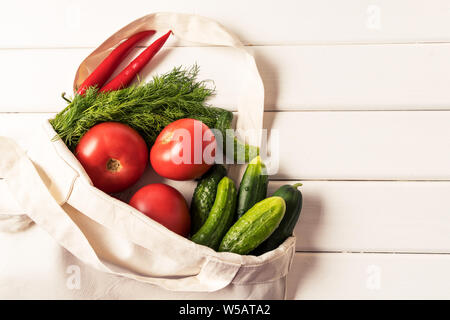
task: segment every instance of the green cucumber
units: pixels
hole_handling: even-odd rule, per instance
[[[232,152],[234,161],[240,164],[247,163],[259,154],[259,148],[255,146],[250,145],[241,141],[242,140],[237,139],[232,128],[233,113],[229,111],[225,111],[221,114],[220,114],[216,122],[215,128],[221,133],[222,137],[222,151],[229,156],[229,153]],[[233,141],[233,148],[227,148],[227,141]]]
[[[275,249],[285,241],[288,237],[292,236],[294,229],[299,218],[302,207],[303,198],[302,197],[302,192],[297,188],[303,184],[298,183],[293,185],[283,185],[272,195],[281,197],[285,200],[286,206],[286,212],[284,217],[280,224],[270,237],[255,250],[255,254],[258,255]]]
[[[241,181],[238,193],[238,197],[237,206],[236,216],[235,220],[237,220],[254,205],[258,202],[266,198],[267,194],[268,178],[267,171],[265,166],[262,162],[260,157],[258,156],[248,164],[244,174]]]
[[[195,234],[206,221],[214,203],[219,182],[227,173],[225,167],[219,164],[215,164],[210,170],[201,177],[196,187],[192,198],[190,210],[192,223],[191,226],[191,234]]]
[[[244,255],[249,253],[257,247],[269,237],[276,229],[283,218],[286,208],[285,201],[280,197],[274,196],[276,197],[270,197],[261,201],[256,204],[239,219],[229,230],[223,238],[219,248],[219,252],[231,252]]]
[[[224,235],[230,227],[232,223],[236,205],[236,199],[237,191],[233,181],[229,178],[225,176],[220,181],[218,185],[214,203],[206,221],[200,229],[192,236],[191,240],[195,242],[209,247],[215,250],[217,250],[221,240]]]

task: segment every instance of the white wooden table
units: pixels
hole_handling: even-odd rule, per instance
[[[280,130],[280,171],[272,177],[271,190],[286,182],[303,181],[304,207],[297,229],[297,252],[290,276],[288,297],[292,299],[337,298],[450,298],[450,120],[450,2],[443,0],[265,0],[253,1],[231,0],[219,2],[207,0],[161,1],[130,0],[119,5],[110,1],[64,0],[16,1],[3,4],[0,13],[0,89],[0,135],[14,137],[25,149],[37,125],[62,108],[61,91],[71,92],[75,71],[82,59],[112,33],[133,20],[148,13],[162,11],[193,13],[213,18],[232,30],[254,51],[266,90],[265,127]],[[164,58],[149,66],[154,72],[165,71],[171,66],[197,62],[201,68],[200,78],[214,78],[219,95],[210,102],[233,111],[236,94],[233,80],[240,75],[239,64],[225,47],[184,47],[171,40],[161,54]],[[0,182],[0,212],[7,212],[11,206],[3,196],[4,185]]]

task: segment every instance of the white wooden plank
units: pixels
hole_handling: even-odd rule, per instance
[[[295,46],[254,47],[255,56],[265,85],[266,97],[266,110],[406,110],[429,109],[450,109],[450,91],[448,87],[450,83],[450,44],[438,44],[410,45]],[[71,92],[74,75],[79,64],[90,53],[91,49],[35,49],[33,50],[0,50],[0,70],[9,76],[0,78],[0,85],[5,93],[0,104],[0,112],[38,112],[59,111],[65,104],[60,97],[61,91]],[[184,47],[182,48],[166,48],[146,68],[141,75],[144,79],[154,74],[166,72],[176,66],[182,65],[189,66],[197,62],[201,69],[200,79],[210,79],[215,81],[217,95],[209,101],[215,105],[235,111],[239,86],[239,81],[242,68],[242,56],[232,49],[214,47]]]
[[[91,49],[37,49],[33,50],[0,50],[0,67],[9,77],[0,80],[0,84],[8,94],[5,102],[0,102],[0,111],[13,112],[44,112],[61,110],[67,103],[61,99],[61,93],[66,91],[69,95],[73,94],[73,82],[77,68],[84,58],[90,53]],[[180,66],[190,67],[197,63],[201,68],[200,80],[215,80],[209,84],[221,93],[213,98],[208,102],[233,110],[237,102],[237,94],[239,86],[236,82],[239,77],[239,71],[241,67],[242,57],[237,51],[224,48],[166,48],[152,60],[140,74],[141,79],[150,79],[153,75],[169,72],[172,68]],[[134,56],[138,54],[140,50],[135,50],[118,68],[116,73],[122,70]],[[19,68],[12,61],[22,61]],[[222,72],[222,76],[215,76],[218,72]],[[220,66],[228,66],[227,70]]]
[[[264,47],[256,52],[267,94],[266,103],[270,110],[384,110],[449,109],[450,62],[447,57],[450,50],[450,44],[428,45],[369,45],[333,46]]]
[[[298,251],[341,251],[364,252],[419,252],[446,253],[450,252],[450,182],[385,182],[363,181],[354,182],[344,181],[304,181],[301,189],[304,201],[301,216],[295,230]],[[269,194],[288,181],[272,181],[269,186]]]
[[[42,130],[42,123],[47,119],[48,119],[55,114],[0,114],[0,136],[8,137],[14,139],[24,150],[28,150],[33,142],[34,134],[37,130]]]
[[[450,180],[450,129],[448,125],[450,118],[450,111],[425,111],[419,112],[385,111],[383,112],[273,112],[265,113],[264,126],[279,133],[278,146],[274,143],[272,154],[279,154],[280,166],[275,178],[281,179],[300,178],[304,179],[371,180]]]
[[[297,253],[288,278],[288,299],[450,299],[450,275],[447,271],[450,267],[450,255],[370,254],[318,253]]]
[[[109,1],[67,0],[47,0],[36,2],[22,0],[5,3],[0,11],[0,29],[9,31],[3,33],[0,42],[0,47],[17,47],[96,46],[115,31],[132,21],[148,13],[166,11],[194,13],[215,19],[235,32],[248,44],[260,44],[340,43],[450,41],[450,7],[446,0],[376,0],[346,0],[342,1],[324,0],[280,0],[275,3],[269,0],[251,1],[232,0],[220,3],[206,0],[178,1],[155,1],[131,0],[125,5],[111,5]]]
[[[361,182],[325,181],[306,181],[301,189],[304,197],[304,203],[300,219],[295,230],[298,251],[326,251],[379,252],[450,253],[450,220],[449,216],[450,208],[450,183],[446,182]],[[190,201],[195,183],[169,181],[150,175],[130,190],[129,197],[142,185],[159,182],[169,183],[185,195],[186,201]],[[23,213],[10,194],[3,180],[0,180],[0,213],[7,214]],[[271,181],[269,187],[269,195],[283,184],[291,184],[293,181]]]
[[[278,144],[269,141],[274,159],[278,153],[279,168],[272,178],[283,180],[295,179],[310,180],[450,180],[450,126],[450,111],[392,112],[265,112],[264,127],[269,129],[269,140],[277,132],[279,137]],[[43,120],[52,114],[0,114],[0,135],[15,137],[22,146],[27,147],[30,143],[34,130],[39,130]]]

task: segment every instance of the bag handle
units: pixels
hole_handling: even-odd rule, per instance
[[[19,204],[27,213],[29,217],[45,230],[62,246],[83,262],[101,271],[160,286],[166,289],[176,291],[214,291],[222,289],[231,283],[240,268],[240,264],[228,262],[212,257],[207,258],[198,274],[175,278],[169,278],[143,276],[113,270],[113,268],[106,265],[101,261],[83,233],[56,201],[51,194],[31,161],[25,153],[13,140],[0,136],[0,153],[2,157],[0,164],[0,174],[4,177],[9,188]]]
[[[237,48],[244,54],[248,68],[242,70],[239,76],[241,83],[241,88],[237,105],[238,115],[236,126],[237,129],[258,130],[262,129],[263,124],[264,102],[264,85],[257,68],[255,60],[252,54],[245,48],[237,37],[216,21],[196,15],[175,13],[153,13],[138,19],[119,30],[105,41],[87,57],[85,59],[78,68],[74,81],[74,92],[86,78],[109,53],[116,46],[121,42],[137,32],[148,30],[152,30],[165,32],[171,30],[176,37],[194,43],[219,46],[225,46]],[[260,145],[260,137],[250,137],[258,139],[250,142],[255,145]]]

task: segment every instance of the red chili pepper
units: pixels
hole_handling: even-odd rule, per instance
[[[98,66],[85,80],[78,89],[77,92],[78,94],[83,95],[88,88],[92,86],[96,86],[99,88],[101,88],[109,78],[114,71],[122,61],[132,48],[134,48],[135,44],[142,40],[146,37],[154,34],[155,33],[154,29],[137,33],[133,35],[114,49]]]
[[[122,71],[114,78],[102,88],[101,88],[100,92],[107,92],[117,90],[127,86],[133,79],[136,75],[152,58],[160,49],[164,44],[172,32],[170,31],[158,39],[147,48],[137,57]]]

